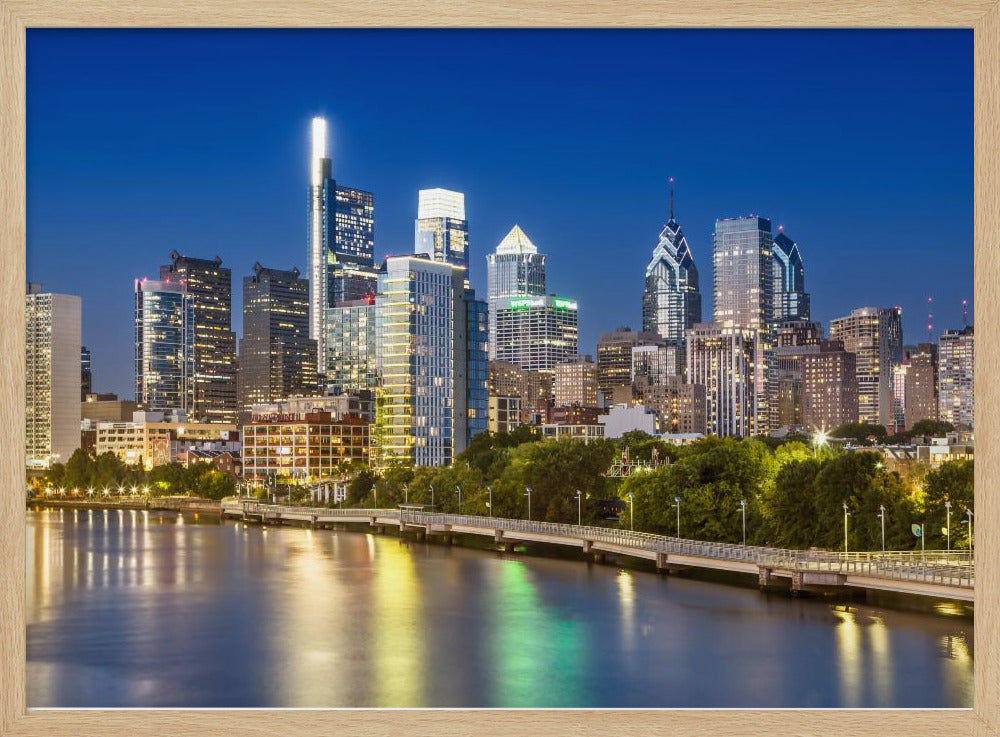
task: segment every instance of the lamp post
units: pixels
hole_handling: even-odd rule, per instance
[[[377,494],[377,483],[373,485],[374,503],[374,505],[376,510],[378,509]]]
[[[489,502],[488,500],[489,515],[492,519],[493,515],[492,494],[492,486],[488,486],[488,496]]]
[[[676,536],[680,539],[680,511],[681,497],[676,495],[674,499],[675,503],[674,505],[676,508]]]
[[[848,519],[849,515],[848,506],[846,502],[843,503],[844,519],[844,549],[845,555],[848,551]]]
[[[460,515],[462,512],[462,490],[460,485],[456,485],[458,500],[458,511]]]
[[[578,503],[578,526],[582,526],[582,492],[579,490],[576,491],[576,496]]]
[[[630,530],[634,532],[634,493],[629,491],[630,517]]]
[[[404,504],[408,504],[408,484],[404,482],[403,486],[404,494]]]
[[[742,515],[742,543],[745,548],[746,545],[746,508],[747,504],[745,499],[741,499],[740,503]]]
[[[885,506],[880,504],[880,512],[877,516],[880,518],[881,528],[881,537],[882,549],[883,555],[886,551],[885,538]]]
[[[433,512],[434,506],[434,487],[432,481],[429,485],[429,487],[431,498],[431,506]]]
[[[944,504],[946,511],[946,550],[950,552],[950,517],[951,509],[952,505],[950,501],[946,500]]]
[[[527,498],[527,513],[528,521],[531,521],[531,494],[532,490],[531,487],[526,487],[526,491],[525,495]]]

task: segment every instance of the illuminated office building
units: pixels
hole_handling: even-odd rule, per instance
[[[237,406],[236,365],[236,339],[232,327],[232,284],[231,269],[222,267],[222,260],[217,256],[211,260],[183,256],[175,250],[170,253],[171,264],[160,267],[160,280],[183,283],[193,302],[194,316],[194,370],[192,392],[192,405],[188,412],[193,422],[235,423]]]
[[[891,308],[864,307],[856,309],[848,316],[831,320],[830,339],[842,341],[845,350],[856,355],[856,374],[859,415],[859,422],[884,426],[890,428],[895,426],[895,404],[893,367],[902,362],[902,333],[901,308]]]
[[[463,193],[438,188],[418,191],[418,213],[415,225],[415,253],[427,255],[431,260],[446,262],[466,269],[466,286],[468,286],[468,224],[465,213],[465,202]]]
[[[785,235],[780,225],[779,232],[773,241],[773,257],[772,266],[773,318],[776,323],[791,321],[810,321],[810,298],[804,287],[804,267],[799,247],[797,243]]]
[[[334,393],[355,393],[376,388],[377,372],[375,356],[376,343],[375,295],[365,299],[345,303],[328,311],[327,332],[327,365],[325,373],[325,383],[328,390]]]
[[[939,411],[938,390],[938,372],[937,345],[932,343],[923,343],[916,346],[910,346],[906,353],[906,371],[904,380],[903,405],[903,413],[905,428],[910,429],[918,422],[925,420],[937,420]]]
[[[597,364],[599,389],[610,397],[615,387],[628,387],[632,385],[633,349],[642,346],[661,346],[665,343],[658,334],[651,332],[636,332],[627,327],[622,327],[617,330],[602,334],[599,339],[597,347]],[[681,373],[677,366],[668,367],[668,374],[675,375]]]
[[[42,293],[40,286],[29,283],[26,298],[26,462],[27,469],[48,469],[53,462],[66,463],[81,443],[81,297],[72,295]]]
[[[573,359],[556,364],[554,368],[554,405],[557,407],[574,406],[598,407],[598,369],[589,356],[581,356]]]
[[[543,372],[551,376],[556,364],[574,358],[578,353],[578,306],[575,300],[550,295],[496,298],[491,303],[495,324],[495,340],[490,345],[498,361],[512,363],[520,368]]]
[[[88,394],[92,394],[92,375],[91,352],[86,346],[81,346],[81,401],[85,400]]]
[[[974,427],[974,331],[972,325],[959,330],[947,330],[938,340],[938,372],[939,419],[957,427],[970,429]]]
[[[489,334],[490,360],[498,360],[496,351],[497,341],[496,313],[500,300],[519,297],[544,297],[546,293],[546,258],[530,240],[519,226],[515,225],[499,244],[495,252],[487,255],[487,296],[490,307]]]
[[[687,332],[687,378],[690,383],[701,385],[705,388],[707,432],[718,436],[748,437],[766,432],[758,423],[756,384],[757,331],[729,322],[723,323],[700,323]]]
[[[136,402],[141,410],[180,410],[187,413],[193,402],[195,361],[194,300],[182,282],[142,279],[135,281],[135,358]]]
[[[688,242],[674,216],[674,199],[673,184],[671,179],[669,220],[661,230],[658,241],[646,270],[642,309],[644,331],[657,334],[669,345],[674,347],[677,360],[677,370],[670,371],[669,376],[683,373],[685,362],[683,353],[686,342],[686,331],[703,318],[698,274]]]

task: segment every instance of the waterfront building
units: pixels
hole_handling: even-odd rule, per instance
[[[194,301],[183,282],[143,279],[135,281],[135,359],[136,401],[141,410],[179,410],[187,413],[193,402],[195,363]]]
[[[486,305],[464,287],[466,269],[416,255],[388,257],[380,271],[376,302],[377,360],[380,381],[376,391],[375,462],[380,469],[397,462],[428,466],[447,465],[466,447],[474,433],[487,430],[488,408],[486,344]]]
[[[809,346],[815,350],[800,353],[802,381],[802,425],[812,431],[823,431],[836,428],[844,424],[857,422],[859,410],[856,376],[856,354],[845,350],[841,341],[824,341],[817,346]]]
[[[325,372],[325,383],[328,391],[335,393],[353,393],[367,389],[374,389],[377,381],[375,297],[373,295],[365,299],[348,302],[328,310],[327,366]]]
[[[773,319],[775,323],[790,321],[810,321],[810,298],[804,287],[804,267],[799,246],[783,232],[783,227],[779,225],[779,232],[773,241],[772,279],[773,305]]]
[[[328,308],[362,299],[375,292],[377,275],[374,263],[374,198],[371,192],[342,186],[333,178],[332,161],[327,152],[327,121],[321,117],[314,117],[311,126],[310,186],[309,203],[309,337],[317,342],[317,367],[327,366],[326,348]]]
[[[758,355],[758,331],[729,322],[700,323],[687,332],[687,375],[689,382],[705,386],[707,432],[719,436],[747,437],[767,432],[758,411],[756,359]]]
[[[445,262],[466,269],[466,286],[468,286],[468,223],[466,219],[464,193],[437,188],[418,191],[418,212],[415,224],[415,253],[427,255],[431,260]]]
[[[902,361],[902,332],[901,309],[897,307],[890,308],[862,307],[855,310],[848,316],[831,320],[830,339],[841,341],[845,350],[856,354],[856,378],[859,413],[858,422],[880,425],[890,428],[895,425],[893,378],[893,367]]]
[[[285,270],[266,268],[255,262],[252,275],[243,279],[243,336],[240,342],[239,377],[239,403],[244,417],[249,406],[297,395],[314,395],[317,388],[316,342],[309,337],[309,285],[296,268]]]
[[[670,183],[670,209],[668,222],[663,226],[645,273],[645,285],[642,303],[643,331],[659,335],[665,344],[672,347],[677,359],[676,368],[667,375],[683,372],[685,361],[683,353],[686,345],[686,331],[702,320],[702,307],[698,273],[688,242],[674,216],[674,202],[673,179]]]
[[[671,376],[662,383],[648,386],[643,393],[643,403],[657,414],[659,431],[672,434],[683,433],[694,433],[703,434],[707,432],[707,419],[706,415],[707,405],[705,386],[700,384],[688,384],[679,376]]]
[[[627,327],[623,327],[614,331],[602,334],[598,342],[597,353],[598,384],[601,391],[610,397],[615,387],[632,387],[632,361],[633,349],[640,346],[661,346],[665,342],[656,332],[636,332]],[[674,374],[680,373],[675,370]]]
[[[81,346],[81,402],[85,399],[88,394],[92,393],[92,378],[91,351],[85,346]]]
[[[970,429],[974,428],[974,331],[971,325],[959,330],[946,330],[938,342],[939,419],[960,428]]]
[[[506,298],[529,297],[544,297],[546,293],[546,256],[542,254],[518,225],[514,225],[510,232],[501,240],[495,252],[487,255],[487,298],[490,306],[489,337],[490,360],[497,360],[497,336],[496,315],[499,301]]]
[[[328,411],[314,411],[301,413],[252,413],[243,427],[243,477],[253,485],[281,482],[291,482],[301,484],[315,484],[342,479],[346,474],[343,464],[350,463],[369,464],[371,447],[371,424],[362,417],[352,414],[338,414]]]
[[[181,453],[195,448],[204,449],[226,450],[239,453],[240,447],[236,424],[189,422],[183,411],[135,411],[130,421],[101,421],[96,423],[96,454],[113,453],[125,463],[148,470],[177,461]]]
[[[42,292],[40,285],[28,284],[26,298],[26,465],[29,470],[47,469],[54,463],[66,463],[81,443],[80,391],[81,387],[81,297]]]
[[[160,267],[160,280],[167,282],[179,282],[184,285],[193,303],[194,326],[194,371],[192,378],[190,416],[204,422],[235,423],[237,406],[237,387],[236,338],[232,326],[232,282],[231,269],[222,267],[222,258],[204,259],[183,256],[175,250],[170,253],[171,263]]]
[[[903,411],[905,428],[910,429],[918,422],[925,420],[938,420],[938,372],[937,345],[930,343],[923,343],[916,346],[910,346],[906,353],[908,363],[904,380],[904,390]]]
[[[551,376],[556,364],[574,357],[578,354],[578,306],[575,300],[550,295],[542,296],[499,297],[492,301],[492,312],[495,324],[495,342],[490,344],[494,352],[494,360],[510,363],[522,368],[546,373]]]
[[[718,219],[715,225],[713,258],[714,322],[723,324],[730,323],[737,327],[755,330],[754,385],[753,429],[757,433],[767,433],[775,421],[774,393],[775,371],[773,352],[776,325],[774,315],[773,244],[770,219],[753,216]]]
[[[558,407],[576,405],[591,407],[598,407],[598,374],[597,367],[589,356],[579,356],[573,359],[556,364],[554,368],[554,404]]]
[[[523,424],[521,420],[521,398],[517,396],[508,396],[490,395],[488,402],[488,431],[493,434],[500,433],[510,433]]]

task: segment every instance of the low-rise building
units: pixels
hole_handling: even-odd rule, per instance
[[[521,398],[517,396],[490,396],[488,400],[488,429],[490,433],[510,433],[519,426],[523,424],[521,420]]]
[[[544,424],[540,426],[542,437],[546,439],[572,439],[583,440],[586,444],[593,440],[604,438],[604,426],[600,424],[579,424],[575,425],[559,424]]]
[[[113,453],[128,465],[139,465],[148,470],[154,467],[178,461],[180,454],[193,448],[240,451],[239,434],[235,425],[216,423],[188,423],[183,412],[136,411],[130,422],[98,422],[96,428],[95,454],[99,455],[109,452]]]

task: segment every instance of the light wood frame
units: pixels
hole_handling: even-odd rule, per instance
[[[468,734],[591,735],[804,735],[965,735],[1000,737],[1000,605],[998,581],[1000,570],[1000,490],[994,488],[1000,461],[998,366],[1000,250],[1000,0],[780,0],[770,3],[737,0],[517,0],[497,7],[481,0],[375,0],[359,3],[318,0],[159,0],[152,2],[93,0],[0,0],[0,452],[0,735],[232,735],[431,734],[437,737]],[[26,272],[25,145],[26,28],[37,27],[361,27],[493,26],[508,27],[573,26],[590,27],[961,27],[975,29],[975,306],[980,338],[976,381],[977,459],[975,481],[977,547],[974,708],[953,710],[101,710],[26,710],[24,436],[24,296]]]

